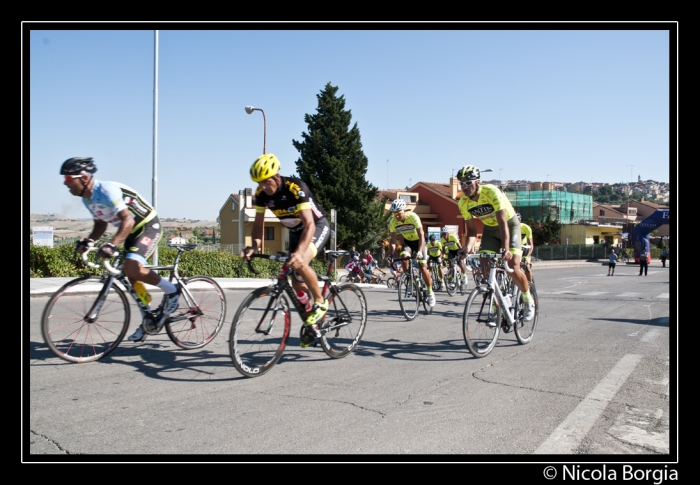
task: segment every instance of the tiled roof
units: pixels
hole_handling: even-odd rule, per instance
[[[422,184],[438,192],[439,192],[448,197],[451,197],[451,188],[449,184],[444,183],[424,182],[419,182]]]

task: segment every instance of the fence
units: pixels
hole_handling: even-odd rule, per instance
[[[535,260],[577,260],[600,259],[606,259],[609,251],[606,245],[600,244],[595,244],[591,245],[563,245],[541,246],[535,246],[532,255]]]

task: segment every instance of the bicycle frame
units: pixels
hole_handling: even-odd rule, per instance
[[[274,325],[276,315],[273,315],[269,325],[264,331],[259,328],[266,319],[271,307],[275,307],[277,312],[279,299],[282,294],[286,294],[304,322],[307,316],[305,305],[301,303],[288,277],[295,271],[285,263],[291,259],[290,255],[285,254],[271,255],[257,254],[253,253],[250,258],[262,258],[271,260],[281,262],[282,266],[278,274],[276,283],[272,287],[272,297],[266,309],[261,317],[255,332],[260,333],[268,334]],[[330,263],[325,275],[317,275],[318,279],[324,282],[322,293],[323,298],[327,298],[333,287],[332,277],[337,257],[342,254],[347,254],[347,251],[332,251],[326,250],[325,252],[330,258]],[[248,266],[251,271],[256,274],[261,273],[252,266],[252,260],[247,260]],[[341,327],[345,324],[341,323],[330,326],[327,330],[333,330]],[[345,304],[340,300],[344,307]]]
[[[515,325],[514,310],[517,303],[517,295],[513,295],[512,302],[513,307],[508,307],[500,288],[497,283],[498,279],[498,273],[506,274],[515,271],[508,267],[507,263],[501,259],[500,255],[493,254],[482,255],[477,254],[473,255],[468,255],[467,259],[486,258],[492,260],[488,278],[486,282],[487,287],[482,286],[477,287],[476,291],[485,292],[491,290],[496,298],[497,304],[504,310],[503,313],[509,325]]]
[[[97,246],[89,246],[87,250],[81,254],[83,262],[88,266],[95,268],[101,267],[105,270],[103,274],[104,284],[94,304],[88,313],[86,320],[93,323],[99,315],[100,310],[115,280],[120,282],[131,296],[141,311],[142,316],[149,318],[153,321],[157,321],[158,313],[162,308],[162,303],[154,310],[151,306],[143,302],[136,292],[128,277],[122,271],[123,264],[121,260],[122,255],[118,252],[115,253],[115,265],[112,265],[109,259],[102,260],[102,266],[88,261],[88,252],[99,251]],[[182,284],[182,278],[178,270],[180,258],[185,251],[195,248],[196,245],[190,244],[186,245],[173,245],[178,251],[173,264],[168,266],[156,265],[147,265],[143,267],[156,271],[166,271],[170,272],[169,281],[175,281],[180,284],[181,294],[185,299],[188,307],[195,307],[196,311],[192,313],[187,312],[182,315],[171,314],[169,321],[174,322],[200,315],[201,311],[196,303],[196,299],[191,295],[188,288]]]

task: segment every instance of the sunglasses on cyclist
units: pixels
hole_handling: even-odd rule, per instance
[[[66,175],[64,176],[66,181],[70,181],[81,177],[80,175]]]
[[[475,180],[467,180],[463,181],[460,181],[460,184],[463,186],[471,186],[474,182],[475,184]]]

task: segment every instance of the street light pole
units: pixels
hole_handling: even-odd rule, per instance
[[[266,119],[265,115],[264,110],[263,110],[259,108],[255,108],[252,106],[247,106],[246,105],[245,110],[248,114],[252,114],[254,110],[255,111],[259,111],[263,114],[264,122],[264,143],[263,154],[267,153],[266,152]]]
[[[263,154],[267,153],[266,152],[266,119],[265,114],[263,110],[259,108],[255,108],[252,106],[246,106],[245,109],[246,113],[251,114],[255,111],[259,111],[263,114],[264,124],[264,141]],[[263,233],[261,239],[261,247],[259,248],[261,253],[264,253],[265,238],[264,235],[265,234],[264,217],[263,219],[262,229]],[[243,222],[239,212],[239,227]]]

